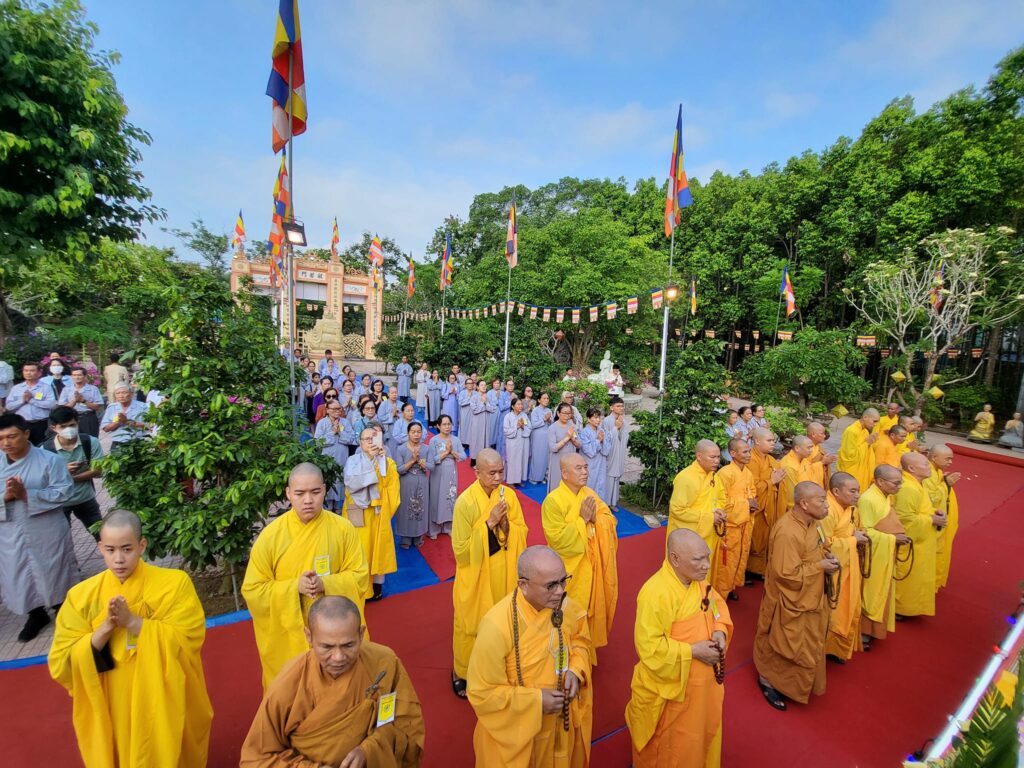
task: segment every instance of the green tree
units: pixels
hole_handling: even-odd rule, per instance
[[[226,279],[227,275],[226,259],[228,252],[230,239],[228,233],[215,233],[208,229],[201,217],[191,223],[191,230],[169,229],[169,233],[180,239],[188,248],[199,256],[202,262],[213,274]]]
[[[150,192],[142,183],[139,146],[150,143],[150,136],[127,121],[127,108],[110,71],[118,55],[94,50],[95,26],[87,21],[77,0],[61,0],[49,6],[17,0],[0,0],[0,179],[0,338],[11,329],[6,298],[45,251],[53,251],[70,260],[83,260],[102,237],[118,241],[133,239],[142,223],[160,218],[163,212],[149,204]]]
[[[340,469],[331,459],[323,457],[314,442],[301,443],[292,435],[287,366],[275,350],[275,330],[257,313],[250,311],[251,294],[232,295],[219,280],[198,279],[185,291],[168,291],[171,315],[161,327],[163,335],[152,347],[139,353],[144,386],[159,390],[166,398],[150,415],[158,431],[154,439],[129,442],[104,460],[105,482],[118,504],[137,513],[143,522],[153,555],[178,554],[194,569],[224,562],[230,569],[247,559],[255,527],[265,519],[272,504],[281,499],[290,469],[302,460],[318,463],[331,483]]]

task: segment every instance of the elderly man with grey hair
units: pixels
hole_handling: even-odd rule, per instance
[[[114,388],[114,402],[110,403],[107,407],[100,424],[101,431],[112,435],[111,440],[112,450],[130,441],[149,437],[149,429],[144,419],[149,408],[146,404],[134,399],[130,386],[123,382],[117,384]]]

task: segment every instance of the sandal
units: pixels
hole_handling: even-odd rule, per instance
[[[770,686],[758,681],[758,684],[767,702],[775,709],[781,711],[786,711],[787,707],[785,699],[777,690]]]
[[[453,691],[457,697],[464,700],[467,699],[467,680],[457,677],[454,671],[452,673],[452,685]]]

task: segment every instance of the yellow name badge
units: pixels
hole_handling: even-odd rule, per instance
[[[134,650],[137,646],[138,637],[131,632],[126,631],[126,650]]]
[[[42,400],[43,398],[43,393],[41,392],[36,392],[34,395],[34,399],[38,400]]]
[[[314,558],[314,571],[319,576],[325,576],[330,575],[330,555],[321,555]]]
[[[712,614],[715,620],[719,620],[721,616],[720,612],[718,608],[715,600],[710,600],[710,606]]]
[[[380,697],[378,705],[377,727],[393,722],[395,717],[397,692],[391,692]]]
[[[563,648],[559,653],[556,649],[556,674],[563,674],[568,671],[568,648]]]

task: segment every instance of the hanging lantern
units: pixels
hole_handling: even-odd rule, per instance
[[[838,404],[829,412],[837,418],[841,418],[847,415],[849,412],[847,408],[841,404]]]
[[[900,371],[894,371],[890,376],[891,379],[898,384],[903,383],[907,377]]]
[[[933,397],[933,399],[937,400],[943,397],[945,393],[938,386],[934,386],[928,390],[928,394]]]

